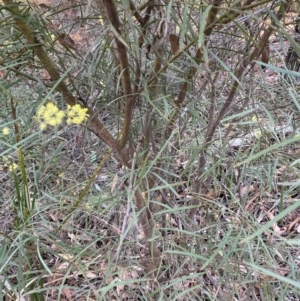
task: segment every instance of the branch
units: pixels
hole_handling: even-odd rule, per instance
[[[122,149],[126,145],[129,135],[132,120],[133,102],[131,83],[129,65],[127,54],[127,50],[126,47],[120,39],[115,34],[115,40],[117,47],[118,52],[121,71],[121,79],[124,95],[125,101],[124,124],[123,122],[122,134],[121,138],[119,142],[119,148]],[[113,0],[102,0],[105,7],[110,21],[115,30],[116,30],[117,34],[121,36],[121,31],[120,29],[121,25],[119,20],[118,15],[117,9]]]
[[[143,45],[144,41],[144,36],[146,35],[147,27],[148,26],[146,26],[150,18],[152,9],[153,7],[153,0],[151,0],[146,4],[148,5],[145,12],[145,16],[142,21],[143,24],[141,33],[138,39],[138,45],[140,50]],[[138,88],[141,78],[141,67],[140,69],[141,63],[141,57],[137,58],[136,66],[136,69],[135,73],[136,73],[134,86],[134,94],[136,94],[138,90]]]
[[[133,4],[132,0],[130,0],[130,8],[133,13],[134,17],[135,17],[142,27],[143,27],[145,23],[143,18],[141,16],[136,8],[134,2]]]

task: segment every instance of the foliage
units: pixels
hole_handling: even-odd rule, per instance
[[[284,56],[290,46],[288,58],[298,56],[299,46],[291,31],[298,1],[234,1],[224,2],[220,0],[179,2],[163,0],[135,1],[93,1],[37,3],[4,0],[0,5],[1,23],[0,72],[1,80],[1,142],[3,195],[1,209],[5,214],[0,249],[2,293],[14,299],[57,300],[63,297],[68,300],[153,300],[246,300],[250,298],[292,300],[300,295],[297,240],[300,231],[298,214],[299,200],[298,120],[299,112],[297,71],[287,69]]]

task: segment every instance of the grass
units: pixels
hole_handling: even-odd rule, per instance
[[[273,177],[279,160],[281,167],[288,166],[290,158],[279,152],[264,151],[265,158],[260,160],[259,167],[244,168],[240,177],[259,180],[261,188],[268,183],[269,189],[260,191],[260,196],[255,199],[250,210],[244,210],[251,196],[246,195],[244,199],[236,198],[234,178],[229,172],[220,170],[220,160],[212,164],[207,174],[215,174],[213,187],[218,194],[214,201],[204,199],[197,216],[198,225],[193,230],[185,223],[184,213],[189,201],[188,195],[179,199],[170,199],[154,217],[158,221],[166,217],[166,224],[164,228],[160,227],[158,232],[167,233],[159,239],[166,258],[160,268],[165,279],[160,283],[153,284],[144,272],[141,262],[145,256],[143,244],[135,244],[141,236],[136,225],[137,214],[132,207],[118,262],[115,257],[120,241],[120,231],[126,208],[126,195],[121,188],[111,192],[112,182],[119,172],[113,167],[105,172],[106,180],[101,182],[101,171],[96,185],[91,188],[73,213],[72,208],[87,183],[86,170],[93,170],[96,165],[89,162],[69,162],[68,157],[72,150],[53,146],[60,141],[58,134],[54,133],[51,138],[51,144],[38,149],[39,144],[34,141],[35,149],[47,152],[42,165],[40,160],[34,164],[30,163],[40,156],[35,152],[23,153],[27,168],[29,195],[37,188],[35,206],[29,209],[27,218],[15,213],[19,220],[17,225],[12,222],[14,202],[21,206],[31,200],[24,191],[26,199],[15,199],[15,188],[24,189],[22,182],[13,182],[12,176],[8,173],[5,181],[7,198],[2,201],[2,212],[6,212],[6,218],[2,222],[9,228],[2,232],[4,236],[1,245],[2,272],[6,285],[4,291],[12,296],[34,294],[45,291],[45,299],[50,300],[71,294],[72,299],[81,300],[88,296],[92,299],[103,300],[114,298],[121,300],[129,296],[134,299],[159,300],[213,299],[220,294],[239,300],[247,299],[247,296],[263,296],[268,300],[282,300],[288,296],[288,300],[292,300],[292,296],[299,296],[297,252],[298,245],[293,245],[298,235],[293,231],[289,231],[287,237],[280,235],[272,230],[273,222],[283,220],[283,227],[290,225],[298,207],[297,196],[290,197],[297,192],[297,187],[281,186],[280,194],[276,194],[276,182]],[[263,209],[278,208],[281,200],[285,209],[269,222]],[[126,170],[117,178],[118,186],[126,179]],[[262,149],[261,142],[253,142],[251,148]],[[288,172],[290,176],[299,171],[295,168]],[[72,213],[66,223],[62,224],[71,211]],[[282,146],[288,151],[291,143]],[[42,278],[44,283],[43,288],[38,284]],[[34,289],[29,287],[32,280],[35,285]],[[227,181],[231,184],[231,189],[227,189]],[[38,162],[44,170],[37,169]],[[251,162],[256,162],[253,155]],[[61,229],[55,234],[57,228]]]
[[[132,168],[122,166],[115,152],[84,126],[64,124],[41,131],[34,117],[40,105],[51,100],[64,110],[64,99],[40,80],[44,75],[37,65],[26,65],[22,71],[25,75],[3,75],[0,98],[0,129],[10,127],[9,135],[0,134],[0,299],[13,300],[176,300],[300,300],[299,269],[300,202],[299,193],[299,111],[297,85],[293,80],[284,79],[282,74],[295,75],[292,71],[286,70],[283,61],[286,48],[282,36],[277,36],[266,71],[257,67],[243,77],[234,102],[220,122],[211,142],[204,150],[205,132],[223,105],[231,88],[235,65],[227,57],[243,55],[237,51],[242,42],[239,35],[219,31],[207,47],[215,59],[210,62],[209,70],[203,67],[188,88],[184,107],[170,135],[165,139],[164,132],[174,110],[173,104],[178,87],[183,81],[182,74],[191,57],[186,53],[175,62],[172,70],[166,69],[162,77],[160,91],[154,99],[149,95],[153,92],[148,86],[136,102],[129,142],[136,146],[131,162]],[[93,35],[97,27],[99,8],[93,10],[94,17],[89,20],[94,27],[80,35],[86,35],[97,50],[97,55],[80,44],[87,56],[79,60],[66,56],[61,49],[51,54],[65,63],[65,76],[71,79],[68,85],[74,94],[85,95],[111,133],[118,134],[122,120],[122,91],[117,67],[111,68],[113,54],[110,50],[111,40],[102,23],[100,34],[106,47],[98,47]],[[144,211],[137,208],[134,191],[141,186],[141,192],[151,213],[150,220],[153,224],[153,237],[147,242],[140,221]],[[7,60],[2,65],[7,69],[15,67],[13,57],[22,45],[19,39],[9,47],[0,49]],[[147,114],[153,117],[148,125],[153,133],[148,145],[141,137],[147,124]],[[162,253],[158,264],[149,256],[148,244]],[[151,57],[142,64],[142,72],[149,72]],[[193,208],[197,209],[193,221],[189,220],[188,213]],[[205,153],[205,167],[201,166],[201,155]],[[13,163],[19,165],[15,171],[9,171]],[[146,75],[139,84],[147,85]],[[197,180],[204,185],[197,191]],[[95,65],[103,67],[98,74]],[[192,21],[187,28],[192,31]],[[154,278],[153,268],[158,270]]]
[[[291,162],[292,155],[283,155],[292,149],[292,143],[278,142],[276,148],[260,150],[269,142],[269,138],[251,141],[251,150],[247,145],[244,152],[237,151],[238,158],[226,156],[227,147],[212,158],[207,175],[214,175],[213,187],[214,197],[203,199],[196,218],[196,223],[192,229],[185,221],[185,210],[188,206],[190,195],[174,198],[167,195],[167,203],[158,203],[161,208],[154,217],[158,222],[165,219],[163,227],[160,223],[157,227],[158,242],[165,255],[160,267],[162,277],[161,281],[153,281],[145,272],[142,259],[147,257],[143,242],[137,243],[143,237],[137,226],[137,215],[132,202],[125,233],[121,233],[128,195],[121,184],[129,178],[129,171],[117,170],[112,161],[107,164],[107,170],[100,170],[95,182],[85,194],[82,202],[77,203],[80,195],[85,188],[93,171],[98,166],[87,159],[71,161],[69,157],[74,150],[60,137],[66,134],[62,131],[38,134],[40,143],[33,139],[33,150],[23,152],[27,182],[22,181],[20,170],[16,174],[15,181],[12,173],[7,173],[5,180],[7,198],[2,201],[1,211],[6,213],[2,221],[9,229],[2,229],[1,257],[2,292],[15,298],[32,298],[36,296],[37,300],[57,300],[61,298],[76,300],[122,300],[129,298],[137,300],[212,300],[223,298],[227,300],[248,300],[254,298],[269,300],[296,300],[299,296],[299,281],[297,230],[293,227],[282,234],[274,226],[275,221],[281,230],[288,228],[296,218],[299,205],[297,186],[280,185],[280,168],[287,169],[283,181],[289,183],[288,178],[298,174],[297,161]],[[236,176],[229,171],[245,159],[250,162],[248,167],[244,164],[237,177],[249,180],[249,190],[242,198],[237,195]],[[13,211],[14,204],[23,208],[30,201],[32,205],[34,199],[36,204],[28,209],[28,215],[20,217],[21,209]],[[85,158],[89,158],[89,146],[82,150]],[[259,188],[254,188],[250,185],[253,180],[259,181]],[[274,210],[274,220],[269,220],[267,212]],[[162,179],[161,190],[167,185]],[[174,188],[167,186],[174,196]],[[37,152],[45,152],[44,157]],[[171,172],[170,177],[177,175]],[[116,258],[118,248],[120,252]]]

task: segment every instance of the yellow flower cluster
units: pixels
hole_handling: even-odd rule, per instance
[[[83,108],[78,104],[71,106],[68,105],[68,108],[66,113],[58,108],[56,105],[49,101],[47,104],[40,107],[37,112],[37,118],[40,123],[40,129],[45,130],[49,124],[49,126],[55,126],[59,125],[63,122],[63,118],[67,115],[67,124],[75,124],[79,125],[90,116],[87,114],[88,108]]]
[[[2,170],[6,168],[11,172],[16,170],[19,166],[16,163],[12,162],[12,159],[13,158],[4,156],[0,158],[0,161],[4,162],[3,163],[3,165],[0,164],[0,170]]]
[[[8,167],[10,172],[11,171],[15,171],[19,166],[15,163],[10,164]]]
[[[63,111],[59,110],[57,106],[51,102],[49,102],[44,106],[42,106],[38,109],[37,116],[40,122],[40,128],[42,131],[46,129],[47,125],[56,126],[62,123],[63,117],[64,119],[65,114]]]
[[[88,109],[87,108],[83,108],[78,104],[72,106],[68,105],[68,111],[67,116],[68,114],[67,124],[75,124],[79,125],[80,124],[85,120],[86,120],[89,115],[87,113]]]

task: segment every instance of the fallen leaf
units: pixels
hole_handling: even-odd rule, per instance
[[[62,290],[64,294],[67,299],[68,300],[72,300],[72,295],[71,290],[67,288],[63,288]]]
[[[94,279],[98,277],[98,275],[92,272],[86,272],[86,274],[85,274],[88,279]]]

